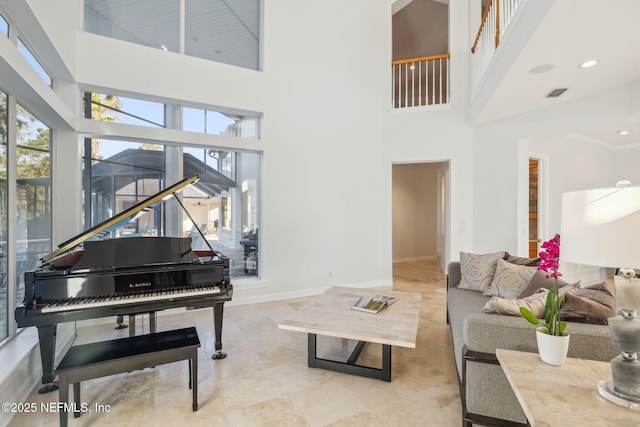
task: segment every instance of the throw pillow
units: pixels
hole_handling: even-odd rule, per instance
[[[505,253],[504,260],[508,262],[513,264],[529,266],[533,266],[537,267],[541,260],[540,258],[530,258],[513,256],[506,252]]]
[[[537,270],[533,275],[526,288],[521,293],[518,298],[524,298],[533,294],[538,290],[542,288],[547,289],[551,289],[554,285],[554,278],[546,278],[546,273],[541,270]],[[568,282],[562,279],[558,279],[558,286],[562,287],[568,284]]]
[[[575,322],[606,325],[608,322],[608,318],[615,316],[615,298],[605,283],[602,283],[579,289],[566,294],[560,312],[560,316],[562,320]]]
[[[495,296],[490,299],[485,305],[482,312],[516,316],[521,316],[520,307],[525,307],[530,311],[538,318],[542,318],[544,315],[545,304],[548,292],[548,290],[544,289],[542,291],[521,299],[508,299]]]
[[[497,296],[504,298],[513,299],[517,298],[528,285],[532,277],[537,272],[537,267],[522,265],[512,264],[502,259],[498,260],[496,272],[490,285],[483,293],[484,295]]]
[[[496,269],[498,260],[504,258],[504,251],[485,254],[475,254],[464,252],[460,252],[460,261],[461,279],[458,287],[464,289],[482,292],[489,287],[494,276]]]

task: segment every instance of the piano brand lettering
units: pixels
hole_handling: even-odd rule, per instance
[[[131,283],[129,284],[129,288],[136,288],[147,287],[151,287],[153,283],[149,282],[138,282],[136,283]]]

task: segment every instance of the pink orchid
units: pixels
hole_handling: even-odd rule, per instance
[[[557,233],[553,238],[545,242],[540,247],[544,250],[539,253],[539,255],[542,261],[538,265],[538,269],[546,272],[547,273],[546,277],[556,279],[563,275],[558,271],[559,267],[560,247],[560,237]]]
[[[545,305],[544,320],[540,320],[535,316],[525,307],[520,307],[520,311],[523,317],[532,324],[541,326],[542,332],[552,335],[560,336],[565,335],[566,322],[560,319],[560,308],[565,297],[559,295],[558,288],[558,277],[563,275],[558,272],[560,255],[560,237],[557,233],[551,240],[544,242],[541,246],[542,250],[539,254],[541,261],[538,265],[538,269],[547,272],[546,278],[554,278],[554,285],[548,292]]]

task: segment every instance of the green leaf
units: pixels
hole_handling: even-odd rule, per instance
[[[549,292],[546,299],[544,315],[545,323],[550,324],[553,314],[553,296],[552,292]]]
[[[557,335],[565,335],[564,332],[565,329],[567,325],[568,324],[564,321],[560,321],[558,324]]]
[[[520,307],[520,312],[523,317],[530,323],[536,325],[542,324],[541,323],[530,311],[523,307]]]

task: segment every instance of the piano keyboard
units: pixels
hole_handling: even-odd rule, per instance
[[[41,309],[41,313],[49,313],[100,307],[119,305],[131,304],[143,302],[156,301],[204,295],[220,294],[221,290],[217,285],[212,287],[186,288],[170,288],[165,291],[157,291],[139,294],[102,296],[94,297],[66,299],[49,303]]]

